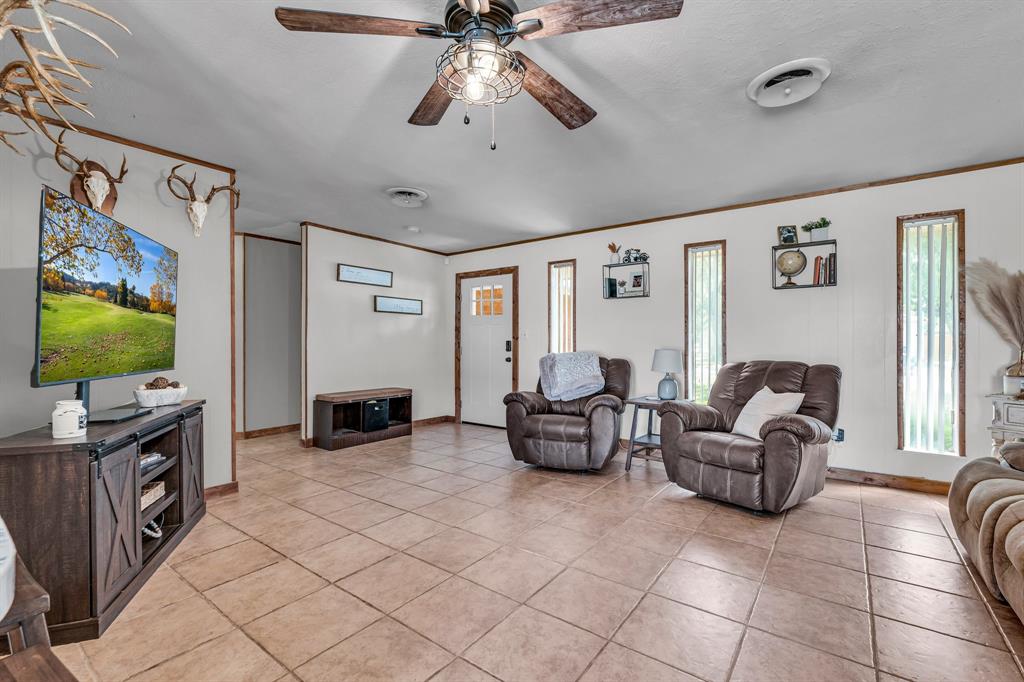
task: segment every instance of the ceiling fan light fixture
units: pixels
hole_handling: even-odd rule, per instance
[[[427,192],[418,188],[402,187],[394,187],[386,190],[386,194],[389,198],[391,203],[396,206],[410,209],[422,207],[429,196]]]
[[[452,44],[437,61],[437,82],[453,99],[470,105],[485,106],[504,103],[521,91],[525,75],[525,69],[515,54],[495,41],[484,39],[473,39]]]
[[[746,90],[747,97],[762,107],[773,108],[791,105],[809,98],[818,91],[831,72],[831,65],[828,60],[821,58],[805,58],[784,63],[767,70],[751,81]]]

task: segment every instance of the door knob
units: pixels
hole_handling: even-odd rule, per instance
[[[510,357],[506,357],[505,360],[507,363],[511,363],[512,362],[512,358]]]

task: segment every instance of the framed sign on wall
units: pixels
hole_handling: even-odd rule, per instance
[[[423,301],[419,299],[414,299],[384,296],[374,296],[374,312],[414,315],[423,315]]]
[[[392,287],[393,283],[393,273],[389,271],[340,263],[338,266],[337,278],[339,282],[355,283],[375,286],[388,287]]]

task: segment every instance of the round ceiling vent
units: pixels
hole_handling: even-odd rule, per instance
[[[428,197],[428,193],[421,189],[405,187],[396,187],[385,190],[392,204],[405,208],[417,208],[421,207]]]
[[[747,86],[746,93],[748,97],[762,107],[772,108],[790,105],[807,99],[818,91],[831,72],[831,65],[828,60],[821,58],[806,58],[792,61],[776,66],[759,75]]]

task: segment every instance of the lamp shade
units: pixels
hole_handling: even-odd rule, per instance
[[[677,373],[682,371],[682,364],[681,353],[678,349],[666,348],[661,349],[656,349],[654,354],[651,371],[670,373]]]

